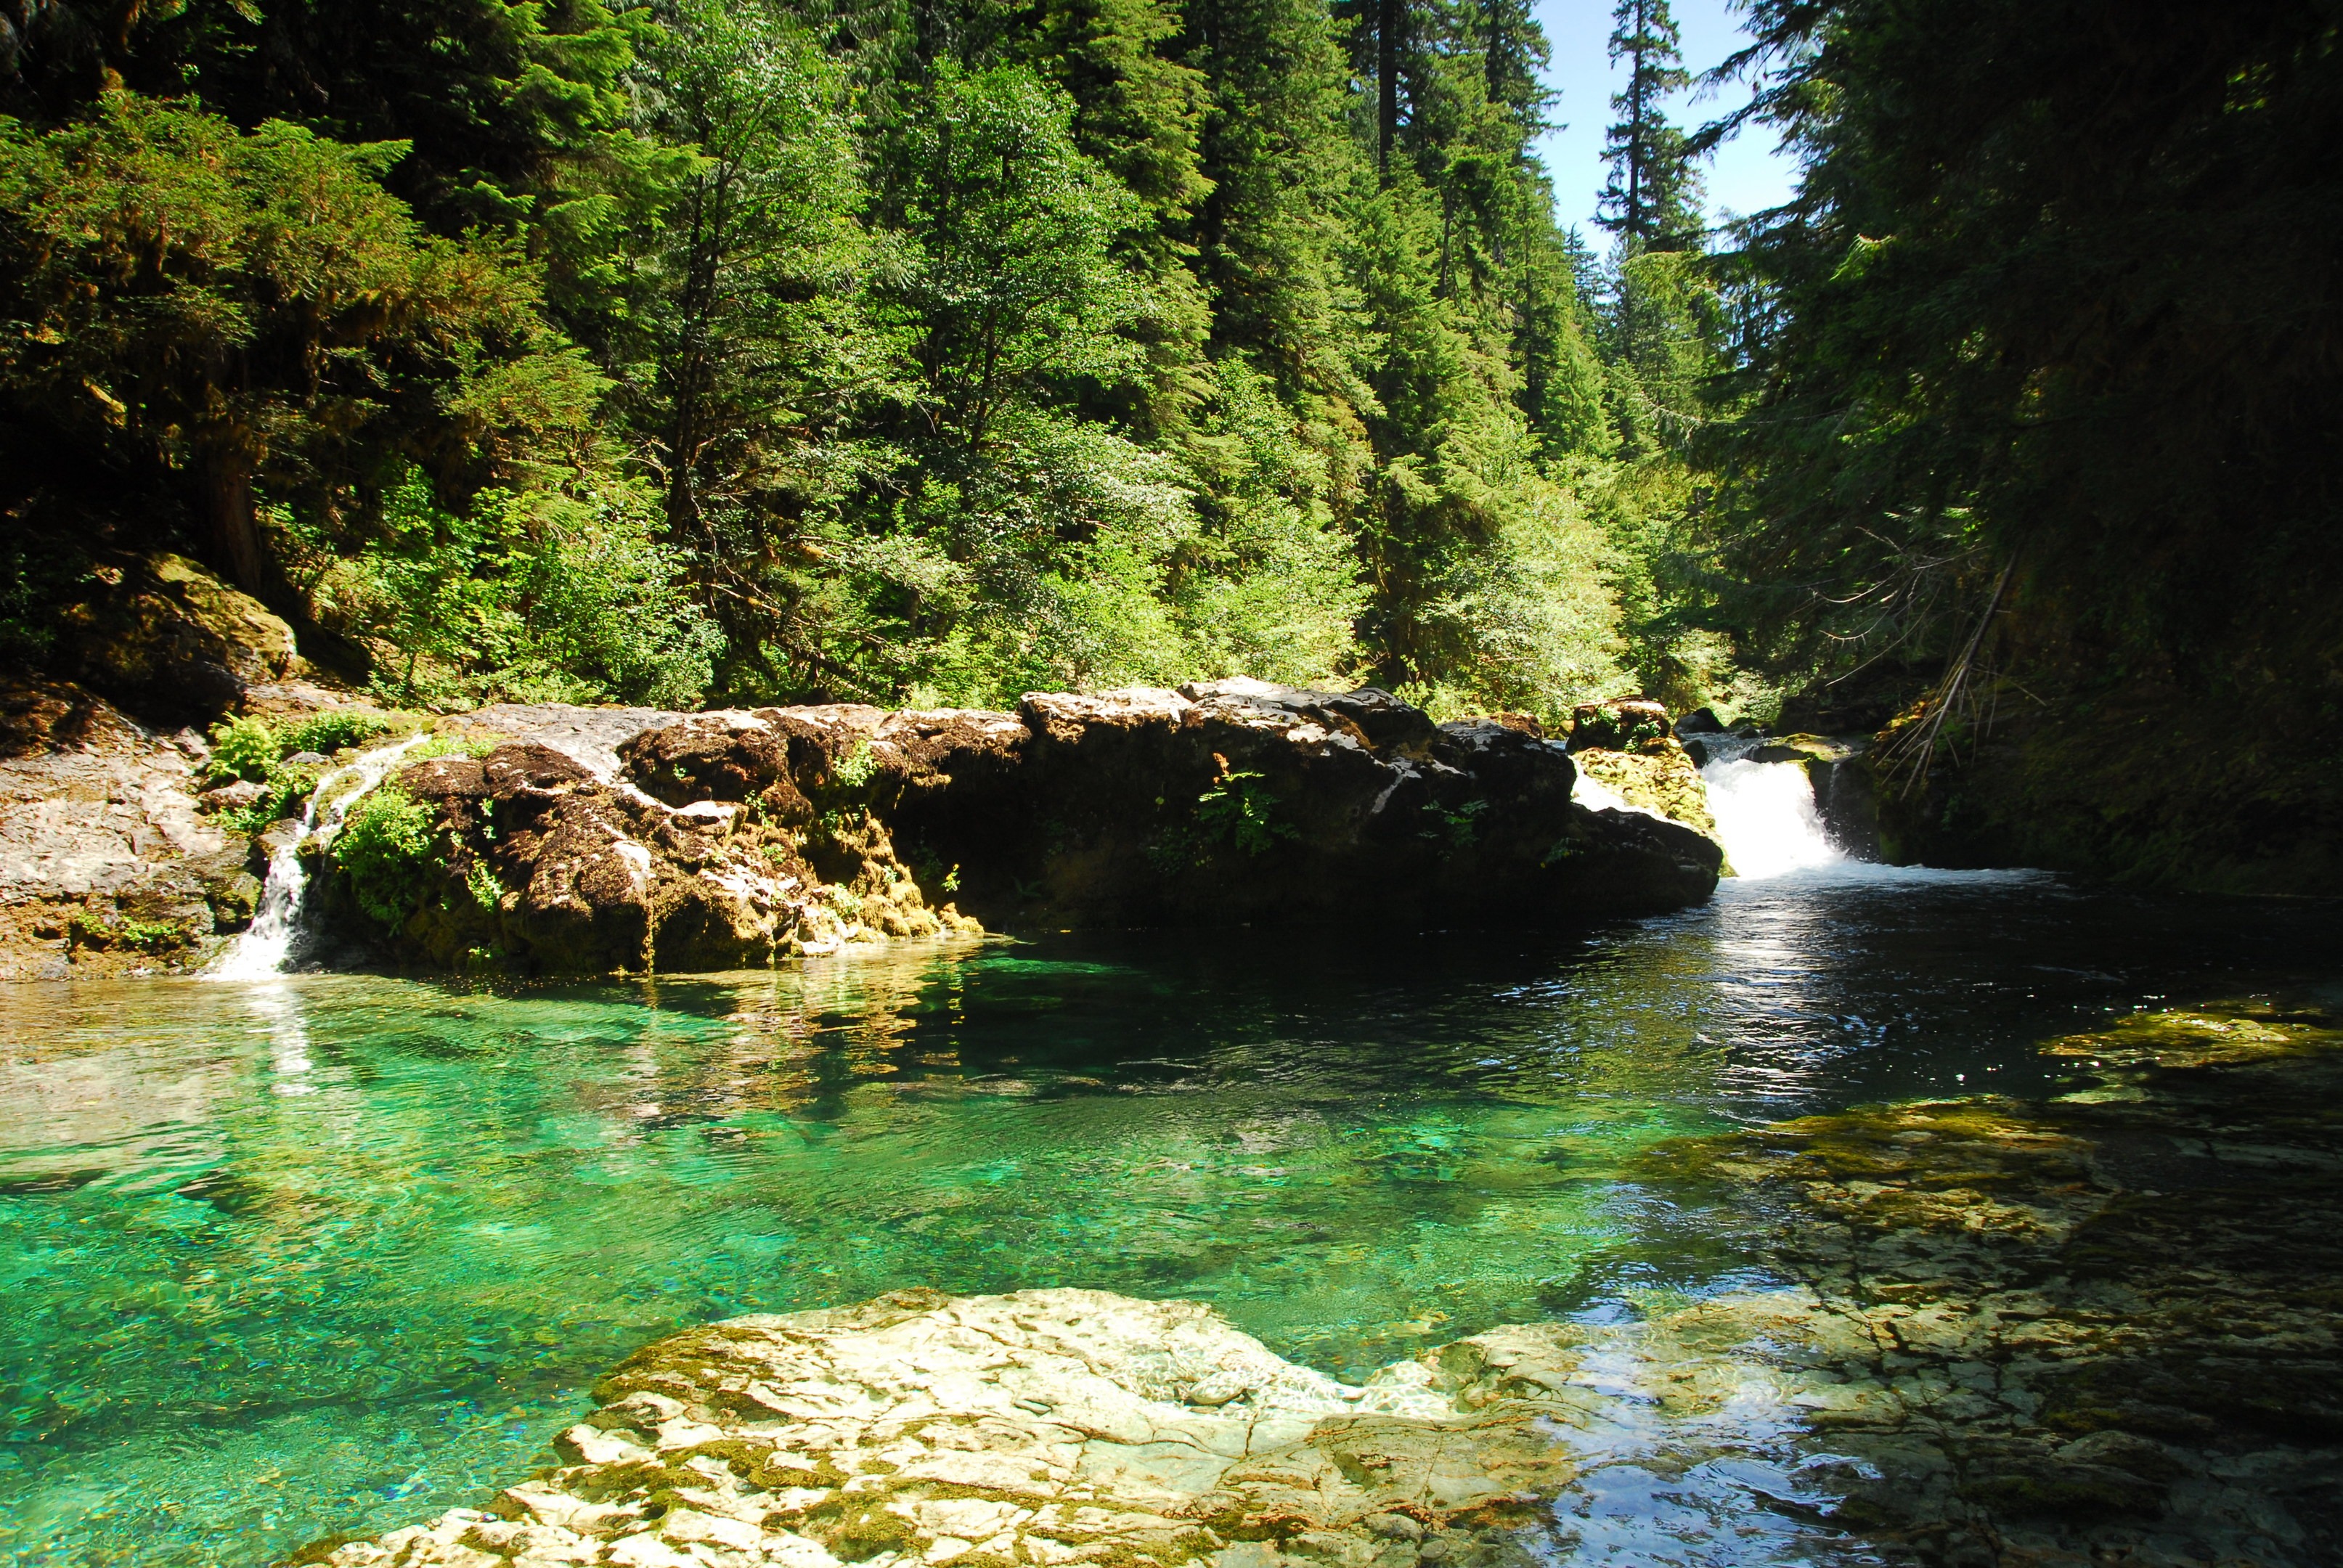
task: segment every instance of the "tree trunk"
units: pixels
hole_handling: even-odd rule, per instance
[[[266,600],[272,583],[268,561],[258,532],[250,467],[240,457],[224,454],[214,457],[206,466],[205,488],[215,558],[226,568],[236,584],[252,596]]]
[[[1388,178],[1396,133],[1399,96],[1398,68],[1400,35],[1405,15],[1404,0],[1380,0],[1377,30],[1378,126],[1379,171]]]

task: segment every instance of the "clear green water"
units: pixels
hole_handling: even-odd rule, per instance
[[[620,987],[484,989],[341,975],[245,986],[173,981],[0,988],[0,1564],[266,1563],[322,1534],[404,1524],[526,1475],[598,1372],[654,1335],[712,1317],[847,1302],[912,1283],[968,1292],[1061,1283],[1209,1299],[1286,1355],[1353,1373],[1496,1322],[1571,1313],[1599,1318],[1763,1278],[1736,1224],[1635,1178],[1633,1159],[1658,1139],[1867,1100],[2050,1084],[2031,1043],[2114,1009],[2302,971],[2337,950],[2331,909],[2086,898],[2038,879],[1862,877],[1732,886],[1711,909],[1577,937],[1459,934],[1363,941],[1260,934],[1091,938],[817,962],[776,972]]]

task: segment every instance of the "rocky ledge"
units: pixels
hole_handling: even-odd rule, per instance
[[[851,704],[644,716],[623,740],[563,709],[486,710],[463,723],[479,755],[443,756],[404,768],[388,788],[421,813],[403,829],[415,874],[385,877],[340,849],[328,906],[383,936],[406,962],[569,972],[730,969],[846,942],[966,929],[1274,923],[1554,923],[1677,909],[1714,891],[1722,852],[1701,833],[1644,814],[1574,806],[1574,767],[1564,746],[1498,720],[1443,724],[1379,689],[1326,693],[1232,679],[1180,689],[1026,696],[1016,711],[900,711]]]
[[[240,930],[251,918],[261,885],[248,864],[248,845],[198,809],[205,742],[191,729],[169,733],[142,724],[86,689],[58,679],[0,677],[0,980],[151,972],[180,968],[198,958],[216,937]]]

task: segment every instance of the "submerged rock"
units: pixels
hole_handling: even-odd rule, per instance
[[[2101,1085],[2044,1102],[1990,1098],[1858,1110],[1674,1147],[1656,1162],[1677,1177],[1713,1175],[1761,1205],[1774,1229],[1776,1264],[1815,1292],[1812,1312],[1771,1332],[1772,1351],[1804,1365],[1813,1452],[1846,1466],[1846,1487],[1827,1517],[1928,1563],[2251,1563],[2265,1568],[2318,1568],[2343,1558],[2343,1030],[2318,1010],[2261,1002],[2137,1016],[2046,1049],[2105,1075]]]
[[[1235,679],[1170,689],[1029,695],[1016,711],[892,711],[855,704],[621,718],[596,728],[552,708],[472,715],[470,732],[521,733],[484,758],[417,762],[392,782],[434,809],[437,849],[422,900],[392,935],[408,959],[572,971],[732,968],[851,941],[932,935],[970,927],[1268,923],[1545,922],[1675,909],[1712,892],[1722,854],[1700,834],[1643,816],[1573,806],[1575,769],[1563,747],[1497,720],[1443,724],[1379,689],[1332,694]]]
[[[1566,1432],[1600,1397],[1573,1383],[1579,1359],[1569,1327],[1495,1330],[1348,1385],[1281,1359],[1204,1305],[1062,1289],[970,1297],[903,1291],[854,1307],[736,1319],[664,1340],[633,1357],[596,1387],[603,1408],[558,1439],[562,1467],[506,1491],[491,1511],[456,1510],[429,1524],[303,1554],[341,1568],[495,1563],[781,1565],[1210,1564],[1245,1568],[1305,1562],[1354,1568],[1532,1563],[1516,1533],[1578,1473]]]

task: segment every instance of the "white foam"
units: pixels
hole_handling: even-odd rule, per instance
[[[1763,879],[1850,863],[1850,857],[1831,839],[1819,815],[1808,774],[1802,764],[1717,760],[1702,769],[1713,817],[1733,868],[1742,879]]]

